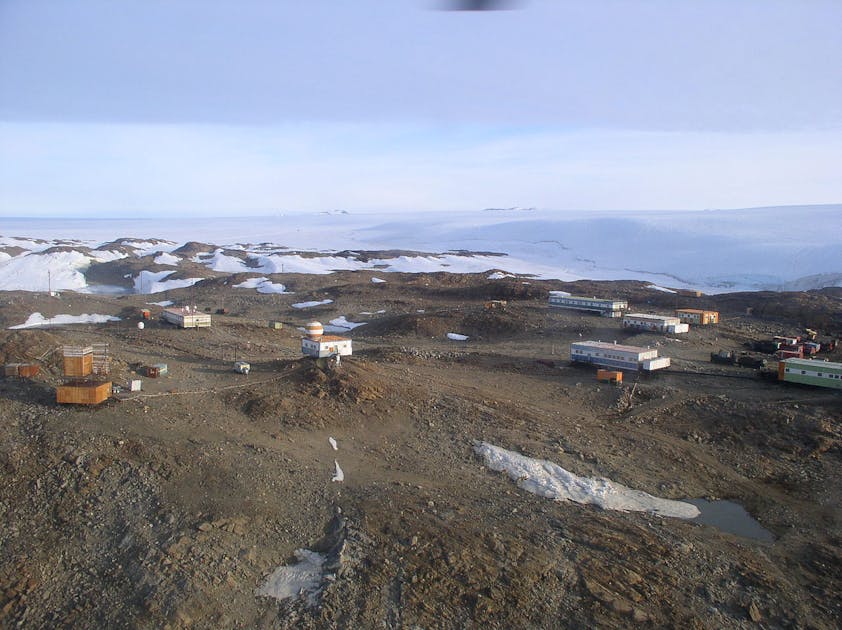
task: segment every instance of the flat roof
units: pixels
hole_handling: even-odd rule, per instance
[[[821,367],[828,369],[842,369],[842,363],[838,362],[833,362],[820,360],[793,358],[788,358],[781,361],[783,363],[788,366],[794,365],[803,366],[808,366],[812,368]]]
[[[675,312],[694,313],[702,314],[707,313],[717,313],[717,311],[713,310],[702,309],[688,308],[678,308]]]
[[[673,320],[678,319],[674,316],[664,315],[649,314],[637,313],[629,313],[624,316],[627,318],[636,318],[656,320],[664,321],[667,320]]]
[[[583,346],[602,349],[612,349],[627,352],[638,353],[651,351],[656,349],[650,348],[640,347],[613,343],[609,342],[593,341],[586,341],[582,342],[573,342],[570,347],[579,346]]]
[[[626,300],[617,298],[602,298],[581,296],[571,295],[552,295],[551,293],[551,297],[558,298],[574,300],[581,300],[593,302],[626,302]]]
[[[348,338],[334,335],[323,335],[316,339],[310,339],[308,336],[303,338],[308,340],[321,343],[322,342],[350,341],[352,339]]]

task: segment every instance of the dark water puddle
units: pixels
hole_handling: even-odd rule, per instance
[[[765,528],[756,520],[740,505],[734,502],[725,500],[709,501],[702,499],[685,499],[683,500],[698,507],[701,512],[699,516],[689,521],[713,526],[725,532],[748,538],[765,542],[772,542],[776,539],[773,534]]]

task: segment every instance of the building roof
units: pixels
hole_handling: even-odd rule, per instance
[[[310,339],[308,336],[303,338],[316,342],[320,343],[325,342],[350,341],[352,339],[348,338],[334,335],[323,335],[316,339]]]
[[[194,307],[186,306],[181,307],[168,307],[164,309],[164,311],[180,315],[207,315],[209,318],[210,314],[208,313],[204,313],[199,311]]]
[[[625,352],[637,353],[653,351],[653,348],[648,348],[598,341],[585,341],[581,342],[575,342],[571,344],[571,347],[576,346],[582,346],[582,345],[590,347],[608,350],[609,349]]]
[[[806,366],[813,369],[822,368],[833,370],[837,370],[842,369],[842,363],[810,359],[788,358],[781,361],[783,363],[787,366]]]
[[[717,313],[717,311],[704,309],[686,308],[678,308],[675,312],[690,313],[696,313],[700,314],[711,313]]]
[[[672,321],[678,319],[674,316],[670,316],[651,314],[633,313],[629,313],[624,316],[628,318],[646,319],[660,321]]]
[[[620,302],[624,303],[627,301],[623,299],[611,298],[604,298],[590,297],[571,295],[553,295],[552,291],[550,296],[557,299],[576,300],[591,302],[613,302],[611,303]]]

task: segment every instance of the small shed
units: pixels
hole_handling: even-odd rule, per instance
[[[146,367],[146,375],[151,378],[156,378],[160,376],[168,375],[168,365],[165,363],[158,363]]]
[[[109,398],[112,392],[112,383],[108,381],[106,382],[90,382],[70,383],[62,385],[57,388],[57,402],[61,404],[71,404],[94,405],[100,404]]]
[[[620,371],[607,370],[601,369],[597,369],[597,379],[601,382],[607,382],[612,383],[619,384],[623,382],[623,373]]]
[[[33,363],[9,363],[4,366],[4,375],[7,377],[31,378],[38,375],[40,371],[40,365]]]
[[[276,330],[283,329],[283,323],[279,321],[270,320],[268,326],[269,324],[269,328],[276,329]]]
[[[93,346],[63,346],[63,372],[65,376],[72,377],[82,377],[89,376],[93,371]]]

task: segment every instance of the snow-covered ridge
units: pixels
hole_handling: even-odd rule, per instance
[[[149,256],[150,269],[132,277],[132,286],[123,287],[149,293],[197,282],[197,265],[211,275],[252,272],[257,277],[293,273],[322,274],[342,270],[376,270],[379,275],[391,272],[436,272],[485,273],[490,280],[520,274],[546,279],[645,280],[659,289],[693,288],[712,293],[737,290],[804,290],[826,286],[842,286],[842,205],[694,212],[555,212],[539,210],[486,212],[390,214],[315,214],[294,216],[204,219],[199,227],[193,219],[89,221],[40,220],[36,227],[25,219],[5,219],[0,230],[0,290],[88,290],[86,273],[91,265]],[[171,267],[166,277],[159,266]],[[128,233],[136,238],[117,238]]]

